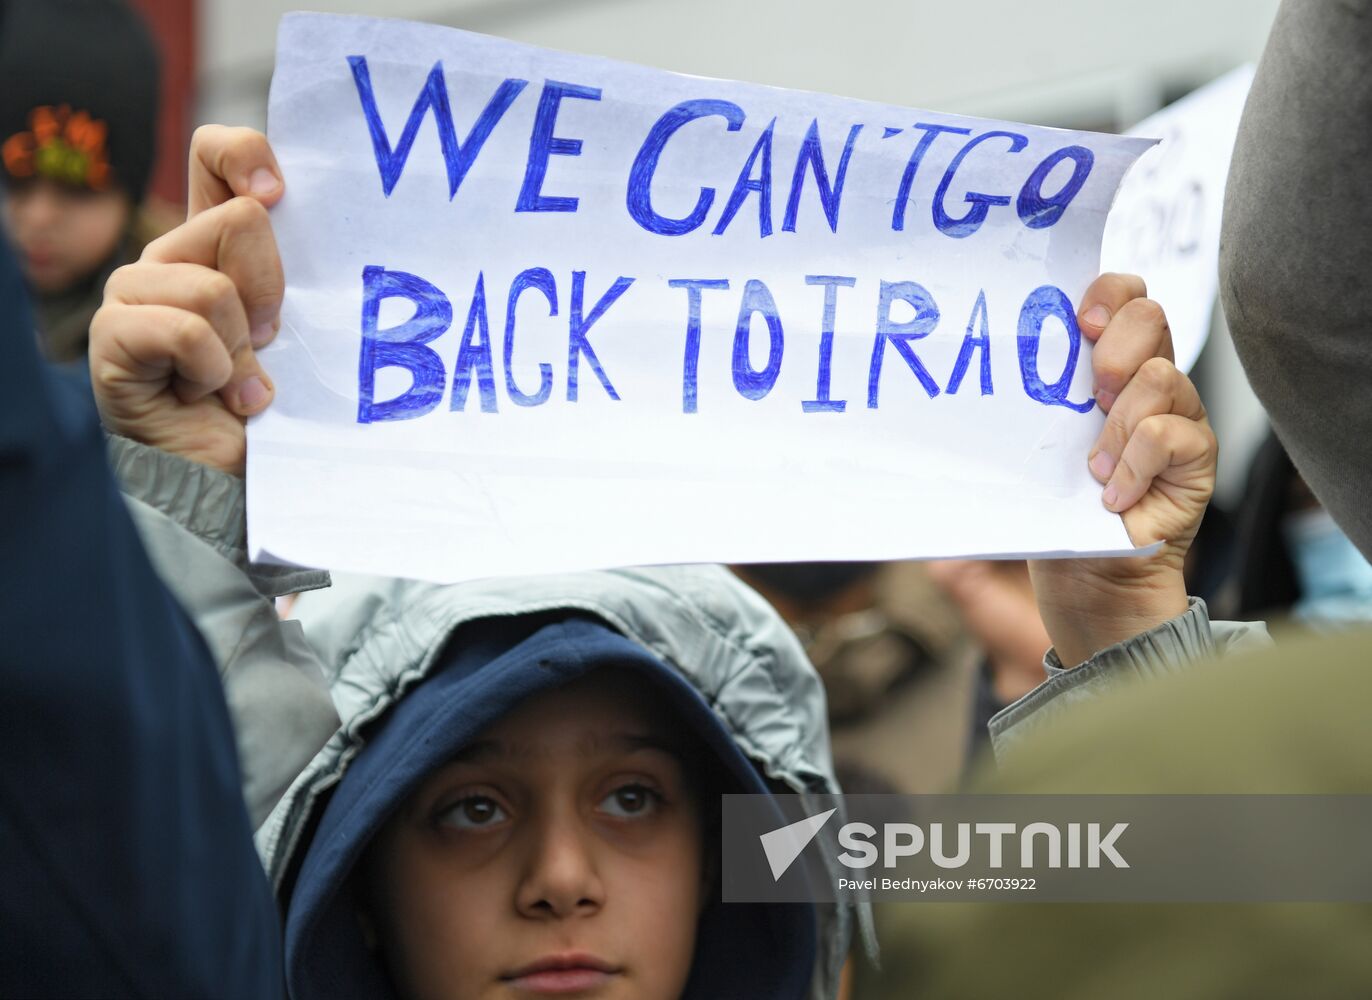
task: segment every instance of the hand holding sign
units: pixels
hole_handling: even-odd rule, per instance
[[[1092,474],[1103,486],[1102,500],[1107,508],[1121,512],[1133,542],[1142,545],[1162,539],[1165,543],[1156,555],[1139,559],[1044,560],[1031,562],[1030,568],[1040,612],[1062,664],[1071,667],[1096,652],[1184,612],[1188,604],[1182,565],[1213,490],[1217,455],[1216,440],[1194,385],[1173,363],[1171,336],[1163,309],[1146,296],[1145,284],[1138,276],[1107,274],[1095,280],[1083,297],[1080,321],[1084,335],[1095,343],[1093,366],[1097,401],[1109,416],[1087,459]]]
[[[240,476],[245,464],[244,418],[261,411],[272,400],[273,386],[255,357],[255,348],[267,345],[275,335],[283,286],[281,264],[265,208],[279,200],[283,190],[274,158],[264,136],[251,130],[212,126],[198,130],[192,142],[190,162],[190,216],[187,223],[148,246],[139,262],[118,269],[107,283],[104,304],[92,321],[90,363],[103,423],[115,432]]]
[[[206,125],[197,129],[192,137],[188,175],[188,215],[193,216],[240,196],[252,197],[269,209],[279,202],[284,193],[280,168],[265,135],[250,128]]]

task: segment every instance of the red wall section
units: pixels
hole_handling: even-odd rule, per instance
[[[195,94],[197,0],[130,0],[131,4],[145,16],[157,39],[162,53],[162,102],[158,139],[158,157],[151,184],[151,193],[165,202],[178,206],[183,206],[186,198],[186,164]]]

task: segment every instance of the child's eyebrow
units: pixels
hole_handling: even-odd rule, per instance
[[[577,745],[578,756],[591,756],[605,752],[633,752],[641,750],[652,750],[664,753],[680,761],[685,760],[685,751],[678,741],[648,733],[628,732],[618,732],[608,735],[590,734]],[[451,757],[451,762],[480,763],[498,759],[506,759],[535,756],[538,751],[524,743],[514,743],[488,738],[469,744]]]
[[[679,760],[685,760],[685,751],[678,741],[651,734],[629,733],[618,733],[613,736],[613,742],[630,751],[645,749],[658,751],[669,755]]]
[[[477,741],[467,745],[452,756],[451,762],[469,762],[474,763],[493,758],[507,756],[508,752],[505,746],[500,741],[487,739]]]

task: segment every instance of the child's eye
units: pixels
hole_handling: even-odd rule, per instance
[[[472,795],[461,799],[446,808],[438,815],[438,822],[442,825],[464,829],[481,829],[495,825],[507,818],[507,813],[494,799],[484,795]]]
[[[609,794],[600,804],[601,810],[616,818],[629,818],[651,814],[655,811],[662,799],[658,792],[640,783],[633,783],[619,787]]]

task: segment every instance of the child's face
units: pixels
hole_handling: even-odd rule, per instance
[[[10,185],[4,190],[3,213],[5,227],[18,251],[25,277],[34,289],[43,293],[62,292],[89,277],[113,254],[128,224],[131,210],[127,196],[117,191],[96,192],[71,188],[46,179],[38,179]]]
[[[625,672],[600,671],[524,703],[486,731],[454,761],[432,773],[385,827],[370,847],[366,873],[369,914],[391,976],[407,1000],[551,996],[679,1000],[692,962],[698,917],[706,898],[700,801],[674,740],[677,728],[657,706],[655,691],[646,681]]]

